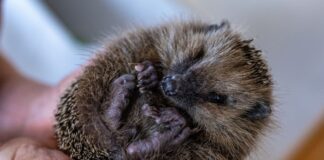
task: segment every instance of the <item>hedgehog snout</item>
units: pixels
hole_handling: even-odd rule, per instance
[[[161,82],[161,86],[164,93],[168,96],[173,96],[177,95],[178,89],[179,89],[179,85],[181,78],[181,76],[179,75],[168,75],[164,77],[163,78]]]

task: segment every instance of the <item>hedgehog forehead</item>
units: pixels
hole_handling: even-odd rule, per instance
[[[166,48],[173,52],[172,53],[175,61],[182,61],[188,58],[192,58],[198,55],[202,58],[202,52],[204,57],[210,58],[209,64],[215,62],[217,56],[224,54],[229,54],[237,45],[237,43],[240,43],[240,36],[229,29],[224,30],[220,30],[216,32],[207,32],[209,33],[201,32],[197,32],[193,30],[177,30],[175,29],[170,31],[168,36],[166,38],[167,44]]]
[[[176,66],[183,71],[190,69],[204,76],[209,76],[208,79],[214,79],[222,76],[230,80],[234,79],[235,80],[244,79],[251,82],[266,84],[271,84],[271,78],[269,75],[266,63],[260,54],[260,51],[255,49],[250,43],[250,40],[244,40],[239,33],[236,32],[229,28],[221,29],[214,32],[197,32],[197,26],[188,25],[188,26],[169,28],[169,31],[164,36],[164,46],[159,47],[167,49],[163,52],[168,54],[168,58],[171,65],[169,66]]]
[[[261,56],[261,54],[252,47],[250,51],[238,50],[234,50],[228,51],[232,53],[224,53],[224,55],[216,55],[212,57],[208,55],[204,55],[201,59],[191,65],[188,70],[192,73],[195,73],[195,77],[199,77],[199,80],[202,85],[201,86],[203,90],[221,90],[221,92],[244,92],[250,90],[257,89],[257,93],[259,88],[261,93],[264,87],[269,88],[272,84],[272,80],[266,63]]]

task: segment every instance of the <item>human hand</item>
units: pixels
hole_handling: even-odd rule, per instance
[[[69,159],[63,152],[56,150],[56,140],[54,136],[54,129],[53,127],[55,122],[54,115],[61,95],[70,84],[79,74],[81,70],[77,70],[63,80],[56,86],[50,87],[22,77],[18,78],[14,78],[10,82],[6,83],[1,87],[0,94],[0,108],[4,109],[0,113],[0,159],[4,160],[8,159],[12,160],[19,159],[27,160],[32,159],[42,159],[46,160],[59,159]],[[1,141],[6,143],[1,146]],[[17,137],[29,137],[27,138],[15,138]]]
[[[0,146],[0,159],[3,160],[33,160],[67,160],[70,158],[67,156],[62,152],[54,149],[50,149],[45,147],[39,143],[31,139],[25,138],[17,138],[12,140],[11,140],[4,144],[4,145]]]
[[[57,85],[55,86],[48,86],[32,80],[20,74],[6,59],[2,57],[2,53],[0,53],[0,135],[0,159],[4,160],[8,159],[13,160],[21,159],[25,160],[34,159],[48,160],[57,159],[68,159],[68,157],[56,149],[56,141],[54,137],[54,132],[53,128],[55,120],[54,115],[57,104],[62,93],[66,88],[75,78],[79,73],[80,70],[74,72]],[[2,0],[0,0],[0,33],[2,26],[1,22],[2,16]],[[29,137],[27,138],[16,138],[18,137]]]
[[[2,109],[0,113],[0,142],[1,142],[17,137],[29,137],[45,145],[52,147],[56,146],[53,127],[55,123],[55,119],[54,116],[60,97],[65,90],[75,78],[79,74],[80,70],[77,70],[63,80],[56,86],[47,86],[24,77],[18,76],[2,84],[0,91],[0,108]]]

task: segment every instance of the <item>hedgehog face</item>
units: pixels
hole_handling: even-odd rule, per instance
[[[214,27],[215,31],[201,32],[196,32],[196,30],[184,29],[183,28],[179,31],[173,31],[188,36],[182,36],[182,38],[174,37],[169,43],[177,44],[173,51],[168,50],[170,61],[169,67],[165,72],[164,76],[161,82],[161,88],[168,99],[189,113],[197,123],[205,125],[215,125],[224,124],[238,118],[246,118],[256,120],[266,119],[271,114],[272,94],[272,86],[271,78],[268,74],[267,67],[258,50],[251,46],[250,41],[242,40],[241,36],[233,31],[226,25],[221,27]]]

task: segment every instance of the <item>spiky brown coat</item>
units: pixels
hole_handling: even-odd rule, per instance
[[[163,153],[156,153],[147,157],[149,159],[193,159],[213,159],[217,160],[234,159],[244,159],[254,147],[257,140],[271,121],[271,110],[273,102],[272,93],[272,80],[268,72],[268,68],[260,52],[251,45],[249,40],[245,40],[239,33],[235,31],[226,23],[219,25],[212,25],[196,21],[188,22],[174,22],[152,28],[140,29],[126,33],[117,38],[110,41],[98,52],[96,57],[90,65],[85,68],[84,72],[71,87],[62,98],[56,117],[57,121],[56,130],[60,149],[67,151],[74,159],[117,159],[123,157],[123,150],[131,140],[124,138],[122,133],[127,127],[135,125],[142,125],[147,131],[153,124],[142,119],[138,108],[147,101],[139,95],[132,101],[131,110],[126,123],[118,133],[109,130],[105,124],[104,110],[106,109],[112,81],[122,74],[131,73],[133,69],[128,63],[137,63],[147,60],[162,63],[162,69],[159,74],[164,75],[181,70],[181,74],[185,74],[194,79],[194,82],[190,82],[190,77],[186,83],[188,91],[193,90],[197,93],[208,93],[213,90],[228,97],[226,104],[217,104],[201,100],[193,101],[180,97],[168,97],[160,93],[156,93],[156,97],[164,97],[155,100],[157,104],[173,105],[186,112],[192,118],[194,126],[200,128],[200,132],[190,138],[183,144]],[[193,99],[194,94],[187,94],[189,98]]]

